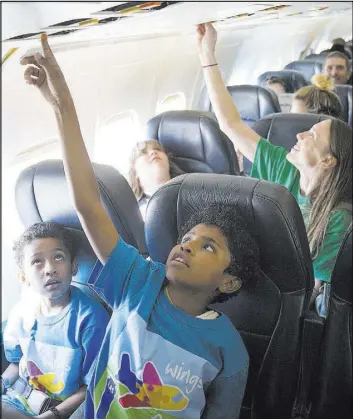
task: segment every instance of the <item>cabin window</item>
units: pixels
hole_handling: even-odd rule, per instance
[[[157,104],[156,110],[156,114],[159,114],[167,111],[176,110],[184,110],[186,107],[186,99],[184,94],[180,92],[174,94],[166,96],[164,99],[160,100]]]
[[[96,133],[94,152],[94,161],[98,163],[105,164],[115,167],[121,174],[127,178],[130,164],[129,164],[131,152],[135,145],[141,138],[140,126],[137,114],[135,111],[130,110],[125,112],[117,114],[108,118],[98,129]]]

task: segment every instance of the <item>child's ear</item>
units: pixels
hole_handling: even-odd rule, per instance
[[[78,264],[75,258],[72,263],[72,276],[76,276],[76,275],[78,271]]]
[[[25,285],[30,286],[30,283],[26,280],[24,272],[20,271],[18,271],[17,275],[18,279],[22,285]]]
[[[228,274],[224,274],[224,277],[221,284],[220,283],[219,290],[222,294],[223,293],[229,294],[237,291],[242,287],[242,280],[239,278],[235,276]]]

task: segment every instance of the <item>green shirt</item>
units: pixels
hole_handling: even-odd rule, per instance
[[[299,171],[285,158],[289,151],[281,147],[272,145],[267,141],[261,138],[257,146],[254,161],[252,167],[250,176],[280,184],[286,187],[292,194],[298,203],[304,218],[305,225],[307,225],[309,211],[311,203],[309,198],[304,196],[300,192],[300,187],[299,183],[300,177]],[[314,273],[315,278],[329,283],[331,275],[337,256],[338,252],[346,232],[352,221],[352,214],[349,210],[343,209],[337,209],[332,212],[324,238],[324,242],[318,255],[313,261]]]

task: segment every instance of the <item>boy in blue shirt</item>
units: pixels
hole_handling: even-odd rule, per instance
[[[56,413],[63,418],[68,416],[84,401],[87,387],[92,377],[94,362],[104,336],[109,317],[105,309],[96,301],[71,285],[72,278],[77,272],[78,267],[75,258],[77,251],[77,242],[71,233],[56,223],[45,222],[31,225],[14,245],[16,261],[19,267],[21,283],[36,293],[19,302],[10,313],[4,334],[5,356],[10,364],[1,377],[1,406],[11,407],[33,416],[44,418],[54,418]]]
[[[144,260],[137,251],[122,240],[102,204],[96,179],[82,137],[73,101],[63,75],[48,44],[46,36],[42,36],[43,57],[39,54],[24,58],[21,64],[33,64],[25,70],[25,82],[37,86],[55,111],[63,149],[64,166],[73,203],[89,241],[104,267],[94,286],[114,309],[97,361],[95,373],[89,387],[85,412],[87,418],[146,418],[165,419],[178,418],[197,419],[238,418],[247,378],[248,356],[240,335],[225,315],[207,311],[207,307],[217,296],[236,293],[243,284],[254,277],[258,268],[258,246],[244,226],[244,221],[229,208],[219,206],[211,208],[190,220],[179,243],[171,250],[166,265]]]

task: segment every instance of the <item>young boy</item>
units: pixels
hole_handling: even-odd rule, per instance
[[[100,351],[94,376],[89,387],[85,412],[87,418],[146,418],[165,419],[178,418],[197,419],[238,418],[247,378],[248,356],[241,337],[225,315],[207,311],[207,305],[221,294],[233,294],[254,275],[258,265],[258,248],[239,217],[229,208],[216,207],[190,221],[180,242],[172,250],[165,265],[144,260],[137,251],[122,240],[102,204],[97,183],[82,137],[73,102],[63,75],[44,35],[42,42],[44,57],[39,54],[22,59],[22,64],[33,64],[25,70],[26,83],[36,85],[54,109],[61,137],[65,170],[74,205],[87,236],[104,267],[94,286],[114,309],[113,315]]]
[[[72,277],[77,273],[77,264],[75,258],[77,251],[77,242],[71,233],[54,222],[36,223],[28,228],[15,244],[14,248],[16,260],[20,270],[20,281],[34,293],[29,301],[22,301],[16,305],[10,313],[4,334],[5,355],[10,364],[1,376],[1,406],[11,407],[28,414],[43,418],[67,417],[85,400],[86,388],[91,379],[93,371],[93,364],[104,336],[109,317],[104,308],[97,302],[75,287],[71,286]]]

